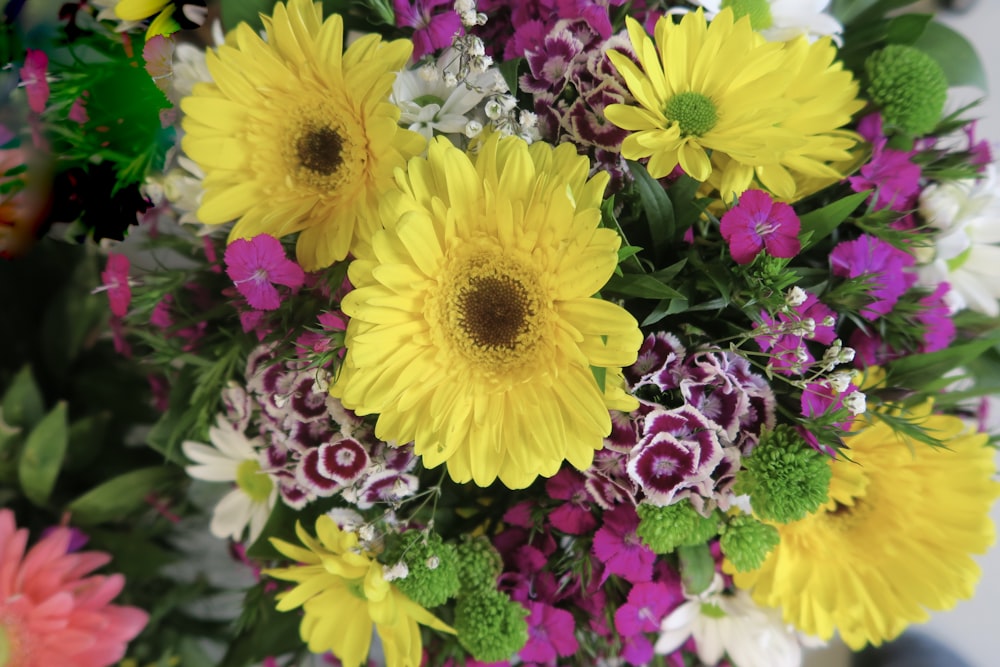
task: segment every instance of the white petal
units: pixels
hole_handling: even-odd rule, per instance
[[[249,520],[252,508],[252,500],[241,490],[237,487],[223,497],[215,508],[210,526],[211,533],[217,537],[224,539],[230,537],[238,540]]]

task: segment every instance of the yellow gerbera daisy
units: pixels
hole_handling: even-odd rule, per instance
[[[279,237],[298,232],[297,259],[306,270],[316,270],[344,258],[356,243],[369,240],[377,225],[378,196],[393,184],[392,171],[425,147],[421,135],[397,127],[400,110],[387,101],[396,72],[409,58],[413,45],[405,39],[384,43],[378,35],[365,35],[343,52],[343,20],[338,14],[323,20],[320,4],[305,0],[289,0],[288,5],[276,3],[272,17],[263,17],[268,38],[264,42],[247,24],[240,24],[216,53],[207,53],[207,64],[215,83],[196,85],[193,94],[180,102],[185,115],[183,149],[205,172],[205,194],[197,214],[202,222],[212,224],[238,219],[229,240],[265,233]]]
[[[293,589],[279,595],[278,611],[287,611],[301,606],[305,613],[299,630],[310,651],[318,654],[330,651],[347,667],[361,667],[369,653],[373,625],[381,640],[387,667],[420,667],[422,642],[418,623],[454,635],[454,630],[410,599],[384,578],[382,566],[370,553],[359,547],[357,534],[343,532],[329,516],[318,517],[316,524],[317,542],[297,523],[296,533],[304,548],[276,539],[271,539],[274,548],[301,565],[264,571],[267,575],[297,584]]]
[[[588,180],[588,161],[570,145],[557,146],[492,135],[472,158],[441,138],[430,145],[427,158],[415,158],[397,175],[400,191],[386,201],[382,211],[385,230],[376,233],[370,255],[351,264],[349,276],[356,288],[341,304],[351,318],[346,335],[347,353],[333,393],[359,414],[379,413],[375,434],[386,440],[413,443],[427,468],[446,462],[452,479],[486,486],[498,478],[510,488],[524,488],[539,475],[552,476],[566,459],[577,468],[586,468],[611,427],[608,405],[627,410],[636,407],[635,399],[610,386],[621,381],[620,368],[634,362],[642,337],[634,318],[621,307],[593,297],[615,270],[620,238],[613,230],[599,227],[606,173]]]
[[[748,189],[755,175],[763,185],[783,199],[793,199],[796,188],[793,173],[833,177],[834,170],[826,163],[845,159],[857,138],[840,130],[860,107],[857,82],[834,61],[836,50],[827,38],[811,44],[804,38],[787,43],[768,42],[752,29],[748,16],[735,21],[729,7],[707,23],[701,10],[687,14],[676,24],[670,16],[661,17],[654,29],[655,45],[638,22],[628,19],[628,33],[640,64],[617,52],[609,51],[609,58],[623,77],[639,106],[610,104],[605,113],[610,122],[632,132],[622,144],[622,155],[630,159],[649,158],[648,171],[657,179],[670,173],[678,164],[697,181],[711,181],[725,199]]]
[[[984,552],[994,540],[994,527],[989,516],[990,506],[1000,491],[1000,484],[992,480],[994,450],[986,445],[987,435],[972,432],[956,417],[931,414],[932,404],[928,402],[909,414],[945,446],[934,449],[892,429],[889,423],[876,418],[857,418],[851,435],[845,439],[849,460],[839,459],[831,462],[833,473],[828,504],[799,522],[777,526],[782,539],[758,571],[734,574],[737,587],[749,588],[758,604],[782,607],[785,621],[808,634],[828,640],[836,630],[853,650],[895,638],[911,623],[927,620],[927,610],[951,609],[959,599],[970,598],[981,571],[970,554]]]

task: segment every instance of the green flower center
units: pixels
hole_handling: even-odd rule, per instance
[[[667,119],[678,124],[682,136],[701,136],[710,131],[716,124],[718,120],[717,110],[713,101],[703,94],[689,91],[676,94],[668,101],[664,113]]]
[[[249,497],[255,502],[266,502],[273,488],[273,482],[267,474],[260,474],[261,468],[258,462],[254,460],[246,460],[239,464],[236,473],[236,484]]]
[[[736,20],[749,15],[752,28],[757,31],[763,30],[769,28],[773,25],[773,18],[770,8],[770,0],[723,0],[722,4],[722,8],[732,8],[734,15]]]
[[[726,612],[719,606],[713,603],[702,603],[700,609],[702,615],[715,619],[720,619],[727,616]]]
[[[971,244],[968,248],[958,255],[946,261],[946,264],[949,272],[953,272],[961,268],[968,260],[972,250]]]
[[[363,600],[367,600],[364,590],[364,578],[359,578],[344,581],[349,592],[359,599]]]

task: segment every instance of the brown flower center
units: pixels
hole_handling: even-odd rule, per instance
[[[342,157],[343,142],[339,134],[332,127],[310,127],[300,135],[296,143],[296,151],[300,164],[305,168],[321,176],[328,176],[334,174],[343,162]]]
[[[517,279],[503,275],[473,277],[457,294],[458,324],[469,338],[479,347],[514,349],[525,330],[528,319],[535,314],[527,289]]]

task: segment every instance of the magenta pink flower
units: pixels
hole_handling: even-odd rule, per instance
[[[121,591],[125,582],[121,574],[91,575],[93,571],[110,562],[110,555],[99,552],[71,552],[73,530],[62,527],[55,529],[26,551],[28,530],[16,528],[14,512],[4,509],[0,511],[0,633],[4,633],[6,650],[11,652],[4,664],[28,667],[106,667],[120,661],[125,653],[126,646],[147,624],[148,614],[137,608],[109,604]]]
[[[575,635],[575,624],[572,616],[569,612],[541,602],[528,602],[526,606],[530,613],[527,618],[529,639],[517,656],[524,662],[553,663],[561,656],[567,657],[575,654],[579,647]]]
[[[393,4],[395,12],[397,27],[410,27],[415,29],[412,39],[414,45],[413,58],[418,59],[424,55],[451,46],[454,35],[463,33],[460,17],[454,10],[454,0],[394,0]]]
[[[280,305],[282,299],[275,285],[282,285],[295,289],[301,287],[305,280],[305,273],[299,265],[287,257],[280,241],[273,236],[262,234],[249,239],[237,239],[227,246],[224,257],[227,268],[227,274],[233,281],[237,289],[247,300],[250,306],[258,310],[276,310]]]
[[[801,248],[799,239],[800,221],[791,206],[782,202],[775,202],[767,192],[756,190],[747,190],[740,197],[737,205],[722,216],[720,230],[723,237],[729,244],[731,255],[738,264],[749,264],[764,248],[772,256],[782,258],[796,257]]]
[[[861,167],[859,176],[851,176],[848,180],[854,191],[875,190],[875,209],[888,208],[895,211],[904,211],[913,208],[920,191],[921,168],[909,159],[918,151],[906,152],[886,147],[887,140],[882,131],[882,120],[880,115],[876,113],[865,117],[859,124],[859,132],[872,146],[872,156],[868,163]]]
[[[131,299],[131,291],[129,281],[129,273],[130,263],[127,256],[119,254],[110,254],[104,269],[101,274],[103,285],[107,292],[112,314],[119,319],[126,315]]]
[[[656,554],[642,543],[637,533],[639,522],[635,507],[628,505],[619,505],[613,510],[603,514],[604,523],[594,536],[592,551],[595,557],[606,566],[601,578],[602,584],[612,573],[634,583],[651,581]]]
[[[862,307],[860,311],[868,320],[873,321],[890,312],[902,294],[916,282],[916,276],[904,270],[916,263],[914,257],[908,253],[875,236],[864,234],[857,239],[839,243],[831,252],[830,258],[833,275],[845,278],[861,278],[868,284],[871,302]]]
[[[566,501],[553,510],[548,518],[553,527],[563,532],[574,535],[580,535],[588,533],[596,527],[597,521],[590,510],[591,497],[586,487],[586,479],[581,473],[569,468],[564,468],[546,482],[546,491],[551,498]]]
[[[48,56],[43,50],[27,49],[24,64],[20,69],[19,74],[28,98],[29,108],[36,113],[42,113],[49,99],[50,91],[47,76]]]

